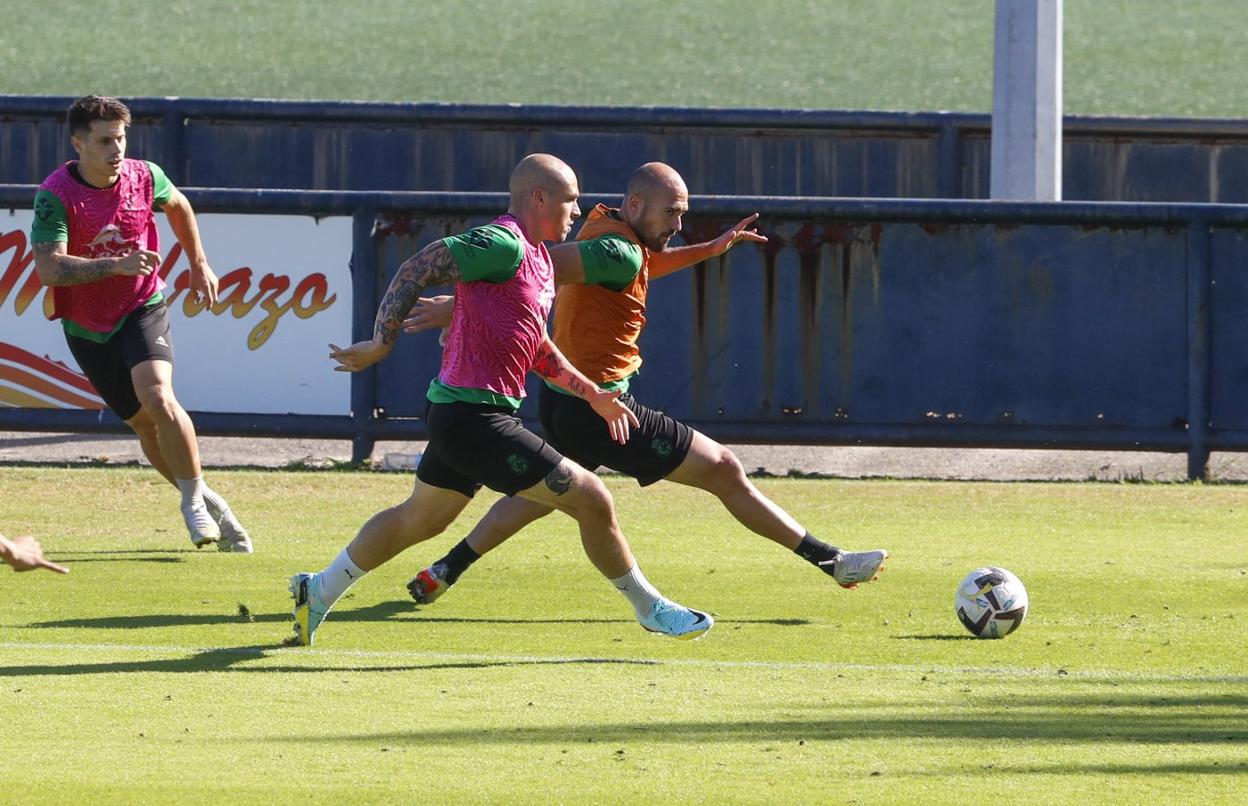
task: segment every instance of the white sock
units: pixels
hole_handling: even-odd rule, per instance
[[[357,566],[344,548],[328,567],[317,575],[318,588],[316,595],[326,607],[332,606],[356,581],[364,576],[367,572]]]
[[[660,594],[646,578],[638,566],[634,565],[628,573],[610,581],[631,603],[639,619],[647,615],[655,602],[663,598]]]
[[[201,475],[191,479],[176,479],[176,483],[182,495],[182,501],[183,507],[194,503],[196,499],[203,500],[203,494],[204,487]]]

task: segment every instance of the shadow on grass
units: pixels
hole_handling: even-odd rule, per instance
[[[204,650],[183,658],[128,661],[110,661],[90,663],[44,664],[0,666],[0,677],[65,676],[129,673],[208,673],[216,672],[245,673],[278,673],[413,672],[454,669],[482,669],[535,666],[609,665],[650,666],[659,665],[656,661],[612,658],[562,658],[540,659],[437,661],[391,665],[329,666],[305,665],[278,665],[248,666],[243,664],[271,657],[273,652],[284,649],[283,645],[273,644]]]
[[[199,626],[219,624],[260,623],[288,623],[292,620],[290,610],[277,613],[252,614],[242,618],[237,612],[217,614],[152,614],[69,619],[32,623],[26,626],[32,628],[67,628],[124,629]],[[412,604],[404,602],[385,602],[353,610],[333,610],[330,621],[340,622],[414,621]]]
[[[173,564],[185,562],[185,558],[180,556],[160,557],[85,557],[53,553],[49,553],[49,558],[58,563],[78,565],[84,563],[140,563]]]
[[[1235,746],[1248,744],[1248,727],[1239,715],[1202,713],[1194,708],[1178,712],[1118,714],[1107,722],[1102,715],[1073,713],[1069,706],[1011,715],[1006,720],[996,711],[925,713],[922,707],[907,715],[874,714],[867,720],[844,719],[841,711],[824,719],[695,721],[647,723],[628,722],[539,726],[456,727],[440,728],[429,726],[410,731],[271,737],[273,742],[377,742],[392,746],[406,744],[418,748],[529,744],[565,747],[571,744],[641,742],[700,745],[720,743],[776,744],[818,741],[940,739],[965,740],[970,748],[994,741],[1087,744],[1161,744]],[[1081,769],[1073,766],[1043,771],[1074,773]],[[1243,769],[1218,767],[1213,771],[1243,774]],[[1158,769],[1166,772],[1172,766],[1163,762]]]
[[[1235,763],[1206,762],[1202,763],[1130,763],[1070,765],[1047,767],[1020,767],[1006,764],[984,765],[978,770],[978,774],[987,775],[1000,774],[1019,775],[1049,775],[1096,774],[1108,776],[1117,776],[1147,774],[1172,775],[1231,775],[1242,776],[1247,774],[1248,760]]]
[[[631,618],[529,618],[428,616],[409,601],[390,601],[354,609],[335,609],[328,619],[332,622],[390,622],[442,624],[523,625],[560,624],[636,624]],[[66,619],[32,623],[26,626],[30,628],[61,628],[128,629],[235,624],[243,622],[274,623],[288,622],[292,619],[289,610],[278,613],[255,614],[243,619],[236,613],[212,614],[153,614]],[[719,624],[764,624],[787,627],[808,625],[812,622],[804,619],[740,619],[736,620],[721,620]]]
[[[934,641],[963,641],[967,640],[974,641],[987,639],[979,639],[972,635],[966,634],[932,634],[922,635],[918,634],[910,635],[902,635],[892,636],[893,640],[911,640]]]
[[[188,555],[195,554],[195,549],[189,547],[185,549],[109,549],[67,552],[48,552],[49,558],[60,563],[73,564],[107,562],[156,563],[183,563]]]
[[[189,546],[185,549],[112,549],[79,551],[74,553],[88,556],[99,555],[129,555],[140,554],[183,555],[196,553],[195,549]]]

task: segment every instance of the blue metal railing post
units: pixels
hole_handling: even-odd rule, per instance
[[[963,197],[962,178],[962,128],[951,120],[946,120],[940,126],[937,144],[938,156],[937,192],[939,197],[949,199]]]
[[[377,303],[378,251],[374,234],[376,210],[369,205],[353,213],[353,245],[351,263],[353,298],[351,338],[354,342],[371,338]],[[353,373],[351,379],[351,415],[355,427],[352,442],[352,464],[360,464],[370,457],[374,446],[374,440],[371,429],[377,395],[377,368],[372,367],[362,372]]]
[[[164,115],[163,132],[163,156],[162,165],[173,184],[189,183],[188,160],[186,152],[185,131],[186,122],[182,112],[176,104],[170,104]]]
[[[1190,481],[1206,477],[1209,454],[1209,431],[1211,411],[1211,328],[1210,305],[1212,268],[1210,243],[1211,229],[1209,220],[1198,218],[1188,225],[1186,271],[1187,287],[1188,357],[1188,459],[1187,474]]]

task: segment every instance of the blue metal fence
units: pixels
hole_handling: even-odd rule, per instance
[[[723,441],[938,446],[1097,448],[1187,451],[1190,475],[1201,476],[1210,450],[1248,450],[1248,349],[1239,331],[1248,303],[1248,208],[1230,205],[1065,203],[1060,204],[707,196],[693,198],[685,237],[701,241],[755,210],[769,244],[737,247],[727,255],[652,284],[647,328],[641,344],[646,362],[633,387],[637,396]],[[354,339],[369,334],[377,300],[400,260],[434,238],[487,220],[506,207],[502,194],[451,194],[193,190],[187,192],[200,211],[354,215]],[[432,335],[405,338],[388,361],[353,378],[350,417],[194,414],[202,433],[309,435],[355,439],[357,459],[378,439],[423,437],[423,389],[437,369],[438,352]],[[0,410],[0,429],[86,430],[121,425],[88,412]],[[34,188],[0,186],[0,206],[28,204]]]
[[[519,157],[533,151],[550,151],[567,159],[579,172],[583,190],[616,193],[638,163],[662,159],[679,168],[695,194],[982,199],[988,194],[989,116],[969,114],[761,110],[452,105],[141,98],[128,101],[135,115],[131,151],[162,164],[176,183],[198,186],[365,190],[493,191]],[[1248,121],[1071,117],[1065,118],[1063,195],[1070,200],[1248,203]],[[72,154],[62,124],[69,97],[0,96],[0,183],[37,183]]]

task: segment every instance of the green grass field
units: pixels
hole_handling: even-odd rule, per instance
[[[968,799],[1020,803],[1241,803],[1248,774],[1248,661],[1243,648],[1248,609],[1248,489],[1242,486],[937,483],[768,479],[759,485],[826,540],[856,547],[886,546],[894,553],[883,579],[851,593],[773,544],[744,532],[703,493],[665,484],[647,491],[611,478],[624,526],[649,577],[672,596],[715,612],[719,623],[702,641],[685,643],[649,636],[634,624],[629,607],[583,559],[571,520],[551,517],[480,562],[436,605],[418,610],[406,599],[405,580],[452,544],[494,498],[483,493],[452,532],[408,552],[355,586],[320,630],[316,648],[282,648],[289,622],[286,576],[325,565],[371,513],[406,496],[412,479],[407,474],[217,471],[209,475],[254,530],[258,554],[248,558],[193,551],[182,532],[174,494],[140,469],[0,467],[0,517],[8,534],[36,532],[72,575],[0,573],[0,754],[0,801],[17,803],[116,802],[343,803],[436,801],[565,802],[965,803]],[[988,563],[1005,565],[1027,582],[1033,609],[1019,632],[1000,642],[965,636],[951,608],[953,588],[967,570]]]
[[[288,575],[324,566],[371,513],[406,496],[412,478],[404,474],[216,471],[209,475],[253,528],[259,552],[251,558],[193,551],[185,540],[172,493],[139,469],[0,467],[0,526],[6,534],[36,533],[72,575],[0,573],[0,803],[163,803],[644,802],[900,804],[913,803],[1242,803],[1248,786],[1248,486],[1008,484],[764,480],[759,485],[827,541],[894,552],[882,581],[848,593],[779,548],[744,532],[704,494],[664,484],[645,492],[611,479],[626,530],[649,577],[673,597],[717,613],[718,625],[704,640],[688,644],[648,636],[581,554],[571,521],[551,518],[480,563],[437,606],[416,610],[406,598],[405,580],[457,540],[494,497],[482,494],[454,530],[373,574],[342,600],[311,649],[280,646],[289,629]],[[158,95],[519,103],[988,111],[991,104],[992,2],[892,0],[618,3],[363,0],[359,3],[102,1],[7,4],[0,12],[0,93]],[[1065,108],[1068,113],[1246,117],[1243,4],[1206,0],[1065,0]],[[1019,633],[997,643],[970,639],[952,614],[953,587],[966,571],[989,562],[1010,567],[1028,584],[1033,610]]]
[[[196,1],[94,0],[90,2],[9,3],[0,14],[0,92],[79,95],[90,90],[110,94],[495,103],[990,111],[992,93],[993,3],[989,0],[841,0],[684,0],[678,3],[643,0],[590,6],[571,0],[428,0],[362,0],[348,5],[307,0],[202,0]],[[1244,3],[1221,0],[1065,0],[1065,105],[1066,113],[1236,117],[1248,116],[1248,84],[1241,79],[1245,36]]]

